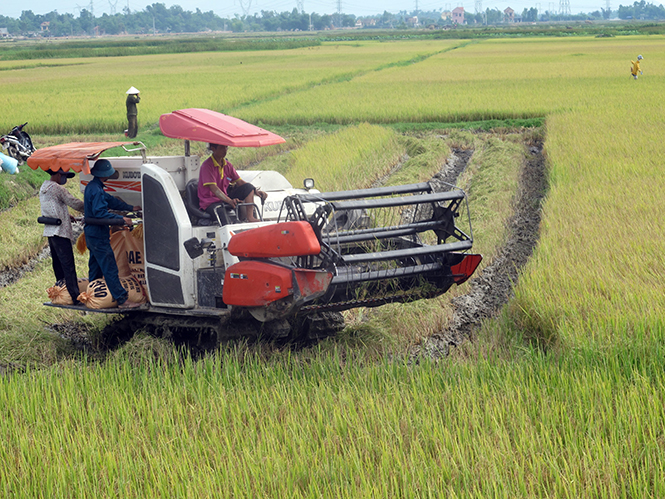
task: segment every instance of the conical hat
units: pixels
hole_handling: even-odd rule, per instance
[[[127,90],[126,94],[138,94],[141,92],[133,86],[128,89],[130,90]]]

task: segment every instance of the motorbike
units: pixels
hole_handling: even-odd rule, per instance
[[[0,137],[0,145],[5,154],[17,160],[19,166],[24,164],[29,156],[36,150],[28,133],[22,129],[29,123],[26,123],[16,126],[7,134]]]

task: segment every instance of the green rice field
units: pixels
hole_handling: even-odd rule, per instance
[[[42,307],[52,274],[48,257],[0,290],[0,492],[4,497],[530,497],[657,498],[665,496],[665,370],[665,206],[663,66],[665,41],[662,35],[645,36],[324,42],[319,45],[285,50],[152,55],[39,61],[0,60],[0,104],[3,130],[25,121],[37,147],[73,140],[123,140],[125,90],[133,85],[141,90],[138,138],[157,154],[176,154],[182,145],[160,136],[157,124],[160,114],[187,107],[210,108],[271,129],[287,138],[285,145],[264,151],[230,151],[236,167],[279,170],[295,185],[310,176],[327,190],[367,187],[408,157],[394,183],[428,180],[456,148],[475,150],[460,184],[468,192],[475,237],[474,246],[490,265],[507,239],[508,227],[530,146],[543,140],[547,183],[542,212],[538,242],[507,304],[444,359],[414,358],[408,353],[449,324],[454,301],[470,291],[468,282],[440,299],[347,312],[347,328],[336,337],[299,349],[264,343],[230,343],[195,359],[185,348],[140,331],[125,343],[104,349],[106,318]],[[27,171],[13,178],[0,174],[2,267],[9,270],[33,259],[44,244],[36,223],[35,179]],[[641,53],[644,75],[633,81],[628,65]],[[85,336],[93,348],[77,348],[71,332]],[[85,273],[86,257],[78,255],[79,272]]]

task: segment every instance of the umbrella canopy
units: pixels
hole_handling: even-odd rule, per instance
[[[90,174],[89,160],[96,160],[102,152],[111,148],[124,145],[133,144],[133,142],[99,142],[91,143],[73,142],[39,149],[32,154],[27,160],[28,166],[34,170],[40,168],[45,171],[50,169],[55,172],[62,168],[65,172],[71,170],[80,173]]]
[[[162,133],[167,137],[201,142],[205,142],[236,147],[259,147],[283,143],[285,139],[273,133],[239,119],[213,111],[205,109],[189,108],[161,115],[159,123]]]

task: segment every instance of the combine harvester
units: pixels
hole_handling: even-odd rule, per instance
[[[295,189],[280,173],[269,171],[238,171],[241,177],[269,194],[264,207],[253,206],[263,221],[255,223],[237,223],[235,210],[228,209],[224,218],[215,220],[199,209],[196,191],[200,158],[189,155],[189,141],[209,142],[234,147],[257,147],[283,143],[284,138],[235,118],[204,109],[186,109],[160,116],[160,128],[165,136],[185,140],[184,156],[148,157],[141,143],[73,143],[36,150],[27,162],[31,168],[74,170],[80,173],[81,190],[91,178],[90,169],[105,150],[121,146],[142,156],[107,157],[119,173],[119,179],[106,181],[107,191],[132,205],[142,206],[146,305],[125,311],[45,304],[105,313],[123,313],[135,320],[134,327],[153,324],[184,337],[208,333],[218,340],[239,335],[233,321],[252,316],[263,333],[274,338],[310,338],[327,334],[326,329],[340,327],[338,312],[357,307],[369,307],[435,297],[468,280],[481,261],[481,256],[467,253],[472,247],[472,233],[465,193],[453,186],[446,192],[434,192],[429,183],[325,193],[315,190],[313,179],[305,179],[305,189]],[[457,218],[466,209],[466,233],[456,225]]]

